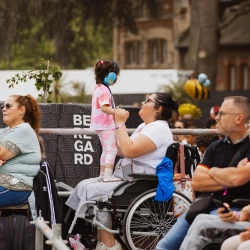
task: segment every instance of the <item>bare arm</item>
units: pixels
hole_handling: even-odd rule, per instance
[[[120,126],[117,130],[117,136],[120,147],[122,152],[125,157],[130,158],[134,158],[147,154],[156,150],[157,148],[154,142],[146,136],[144,135],[139,135],[132,141],[129,136],[128,134],[125,126]],[[115,112],[115,121],[117,126],[124,124],[129,116],[129,112],[123,109],[116,109]]]
[[[214,167],[210,169],[208,174],[215,180],[222,185],[228,187],[232,187],[241,186],[249,182],[250,178],[250,162],[249,162],[243,167],[236,168],[234,167],[220,168]]]
[[[115,114],[115,110],[111,107],[108,105],[104,105],[102,106],[101,107],[101,111],[107,114],[114,115]]]
[[[195,171],[192,180],[192,187],[194,191],[207,192],[211,192],[218,191],[223,189],[223,185],[218,182],[209,175],[209,170],[204,167],[202,167],[198,165],[198,166]]]
[[[18,154],[20,154],[20,150],[19,149],[15,144],[4,142],[3,144],[5,145],[1,146],[0,147],[0,158],[2,161],[6,161],[14,157]],[[16,154],[14,153],[12,152],[16,152]]]

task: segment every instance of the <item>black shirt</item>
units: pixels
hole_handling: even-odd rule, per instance
[[[226,137],[220,140],[216,141],[207,147],[206,151],[205,156],[200,164],[205,166],[209,168],[216,167],[220,168],[233,167],[237,167],[237,165],[242,159],[246,158],[250,159],[250,143],[249,136],[247,136],[234,145],[231,141],[230,138]],[[226,195],[223,195],[224,191],[223,190],[215,192],[214,193],[215,198],[227,203],[231,205],[233,200],[239,198],[246,199],[250,199],[250,181],[242,186],[228,188]],[[230,167],[229,164],[231,160],[241,146],[243,147],[234,161]]]

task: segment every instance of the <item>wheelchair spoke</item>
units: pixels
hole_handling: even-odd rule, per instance
[[[164,202],[154,201],[155,194],[155,190],[149,190],[141,195],[131,203],[124,217],[124,223],[123,228],[124,238],[126,243],[130,250],[151,250],[155,249],[157,243],[167,232],[174,224],[179,216],[189,207],[191,202],[183,195],[176,192],[173,194],[173,198],[171,200]],[[179,203],[181,203],[179,208]]]

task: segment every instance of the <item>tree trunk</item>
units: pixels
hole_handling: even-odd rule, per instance
[[[187,69],[193,69],[197,77],[201,73],[205,73],[211,81],[211,89],[215,88],[216,81],[217,65],[217,58],[219,47],[219,32],[218,28],[219,18],[219,0],[191,0],[191,16],[190,35],[190,39],[188,52],[185,61]]]

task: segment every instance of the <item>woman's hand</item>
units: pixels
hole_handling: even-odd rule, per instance
[[[116,125],[125,124],[129,116],[129,112],[124,109],[120,108],[116,108],[115,111],[115,121]]]
[[[237,166],[237,168],[239,168],[245,166],[248,162],[248,158],[245,158],[239,162]]]
[[[0,166],[1,166],[7,162],[4,160],[0,160]]]
[[[239,221],[239,217],[238,213],[234,212],[236,211],[231,211],[227,213],[225,213],[225,209],[223,208],[218,208],[217,213],[218,211],[218,215],[223,221],[228,222],[230,222]],[[229,210],[230,208],[230,207],[227,203],[222,203],[227,207],[228,207]]]

